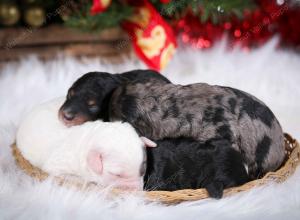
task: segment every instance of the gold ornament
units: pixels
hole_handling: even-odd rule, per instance
[[[160,54],[161,50],[165,45],[166,39],[167,38],[166,33],[164,29],[161,25],[156,25],[151,31],[151,35],[148,37],[144,37],[143,34],[143,30],[139,29],[136,30],[137,42],[137,44],[141,49],[147,58],[152,58]]]
[[[20,12],[18,8],[15,4],[7,3],[1,3],[0,6],[0,22],[2,25],[9,26],[15,25],[19,20],[20,18]]]
[[[46,19],[45,10],[39,7],[32,7],[27,9],[26,10],[24,14],[24,19],[27,24],[33,27],[40,27],[45,23]]]

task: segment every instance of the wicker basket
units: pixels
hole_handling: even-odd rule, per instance
[[[297,167],[300,162],[300,146],[298,142],[289,135],[285,133],[285,138],[286,158],[285,162],[282,167],[275,172],[270,172],[266,174],[263,178],[251,181],[241,186],[229,188],[224,191],[224,196],[231,195],[240,192],[246,191],[252,188],[252,187],[259,186],[271,181],[279,183],[284,181],[293,174]],[[145,195],[149,201],[159,201],[164,203],[171,204],[178,203],[186,201],[193,201],[208,198],[207,190],[203,189],[183,189],[185,190],[169,191],[160,191],[138,192],[134,193]],[[29,175],[32,177],[41,181],[46,179],[49,175],[40,169],[30,164],[21,154],[16,145],[12,146],[14,156],[16,161],[17,165]],[[78,181],[78,179],[67,179],[60,177],[55,177],[56,182],[61,185],[74,186],[81,189],[93,189],[93,190],[101,188],[94,183],[83,183],[83,181]],[[120,194],[123,191],[117,190],[112,190],[112,195]]]

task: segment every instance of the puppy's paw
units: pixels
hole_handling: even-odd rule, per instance
[[[213,198],[218,199],[222,198],[223,194],[223,191],[224,187],[222,183],[217,181],[210,183],[207,185],[205,187],[208,192],[209,196]]]

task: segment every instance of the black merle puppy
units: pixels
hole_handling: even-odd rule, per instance
[[[152,82],[138,83],[127,84],[116,89],[111,99],[110,110],[110,121],[121,120],[126,121],[133,125],[142,137],[144,136],[153,140],[160,140],[166,138],[172,138],[189,137],[204,143],[212,139],[218,139],[230,142],[231,147],[241,153],[248,167],[251,178],[256,178],[264,174],[269,171],[274,171],[280,166],[285,156],[283,133],[280,125],[271,111],[265,104],[256,98],[246,93],[236,89],[199,83],[185,86],[170,84],[158,85]]]
[[[118,87],[129,82],[140,82],[138,83],[154,82],[157,84],[163,84],[170,83],[170,81],[162,75],[155,71],[149,70],[136,70],[118,74],[112,74],[104,72],[91,72],[84,75],[75,82],[68,91],[67,97],[66,101],[60,109],[59,114],[60,119],[68,126],[78,125],[88,121],[92,121],[98,119],[108,120],[108,105],[113,91]]]
[[[144,178],[144,190],[172,190],[189,189],[206,188],[210,196],[214,198],[221,198],[223,193],[223,189],[240,185],[245,183],[249,180],[247,167],[244,163],[241,153],[240,153],[231,147],[231,143],[225,140],[211,140],[204,143],[196,142],[195,140],[187,138],[180,138],[176,139],[166,139],[157,141],[158,146],[155,148],[147,148],[147,167],[146,174]]]
[[[224,187],[225,188],[242,184],[248,180],[245,166],[240,153],[229,147],[229,143],[222,141],[211,140],[210,142],[202,143],[192,139],[181,138],[157,140],[158,148],[147,148],[147,170],[145,176],[145,190],[175,190],[187,188],[198,188],[203,187],[207,189],[211,197],[218,198],[222,197]],[[98,119],[108,120],[109,103],[112,93],[115,89],[133,81],[144,84],[150,82],[161,86],[171,82],[156,72],[148,70],[136,70],[120,74],[114,74],[94,72],[86,74],[77,80],[68,91],[67,99],[61,108],[59,114],[64,123],[70,126],[84,123],[84,122]],[[124,106],[124,112],[128,106]]]

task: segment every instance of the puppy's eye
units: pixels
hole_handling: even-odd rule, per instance
[[[92,113],[98,113],[99,109],[98,106],[94,105],[95,106],[89,106],[89,111]]]
[[[90,107],[96,106],[96,101],[92,99],[90,100],[88,100],[87,105]]]
[[[90,112],[95,113],[97,113],[99,110],[99,106],[98,108],[97,104],[95,100],[89,100],[87,103],[88,107],[90,111]]]

